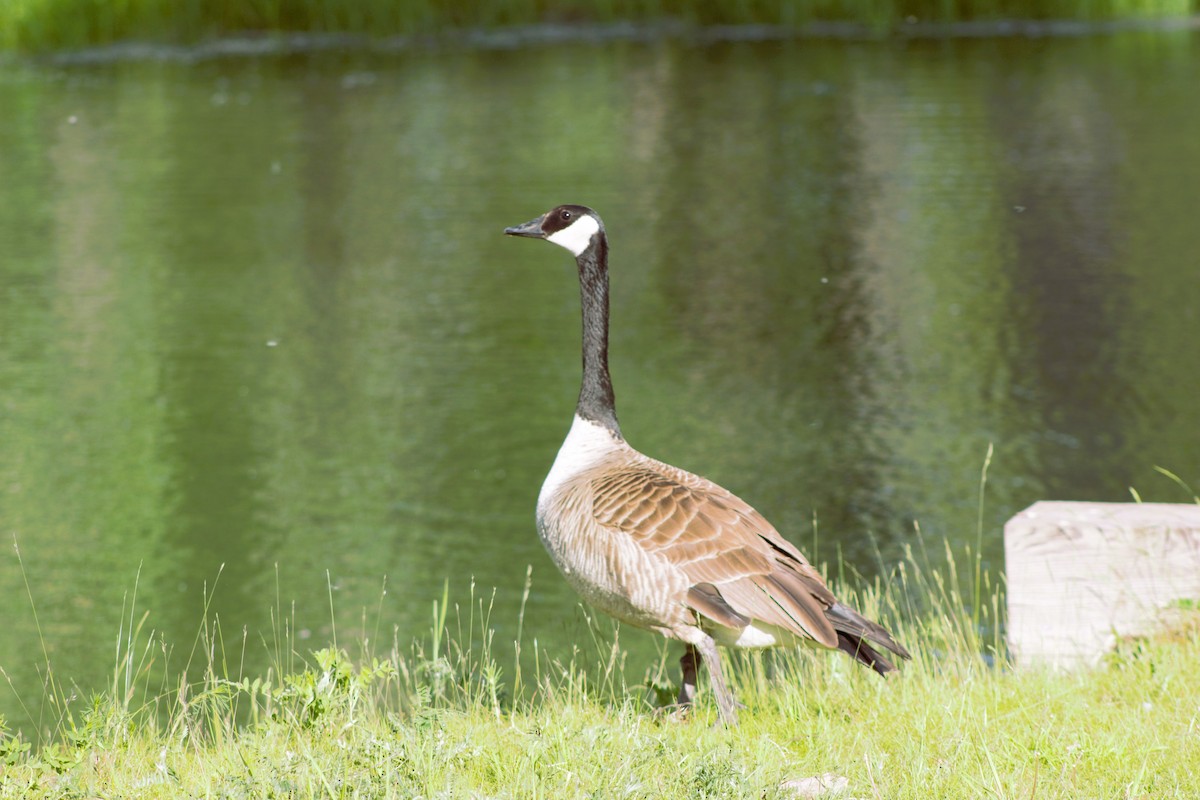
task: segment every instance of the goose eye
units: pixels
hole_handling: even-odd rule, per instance
[[[572,213],[567,210],[563,210],[560,214],[560,218],[564,221],[569,221],[572,217]]]

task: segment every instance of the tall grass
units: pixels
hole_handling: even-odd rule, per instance
[[[670,707],[675,691],[674,651],[664,643],[651,663],[629,664],[622,636],[649,636],[585,614],[584,636],[564,652],[542,648],[524,609],[532,584],[527,572],[511,655],[500,658],[493,623],[495,591],[482,592],[473,584],[460,603],[450,596],[448,581],[429,605],[429,631],[415,640],[380,636],[386,582],[355,636],[331,627],[331,643],[315,652],[298,652],[294,616],[275,592],[270,640],[251,645],[245,633],[228,641],[209,609],[221,575],[204,589],[205,611],[183,665],[172,662],[172,649],[147,628],[148,613],[138,609],[138,578],[125,602],[116,638],[111,685],[104,694],[81,700],[55,672],[44,640],[44,697],[25,702],[27,725],[16,731],[0,720],[0,797],[186,796],[281,797],[792,797],[789,781],[832,772],[846,777],[858,798],[1191,798],[1200,770],[1200,610],[1181,607],[1181,627],[1157,638],[1125,642],[1097,668],[1070,673],[1013,667],[1001,638],[1003,594],[981,571],[978,541],[963,570],[948,542],[939,554],[915,549],[871,583],[842,576],[833,588],[845,601],[885,624],[914,656],[886,681],[836,652],[806,648],[725,655],[728,677],[744,708],[739,729],[718,728],[710,692],[702,690],[697,708],[682,717]],[[263,675],[245,675],[241,667],[248,646],[265,647],[270,663]],[[990,456],[980,474],[980,527]],[[35,619],[37,600],[25,582]]]
[[[833,771],[850,779],[851,796],[863,798],[1191,797],[1200,769],[1200,684],[1200,626],[1191,624],[1161,639],[1129,642],[1097,669],[1066,673],[1011,668],[1000,637],[1001,594],[985,586],[981,604],[948,550],[943,564],[919,551],[870,586],[836,586],[842,597],[890,627],[915,657],[886,681],[835,652],[806,648],[726,656],[730,681],[744,706],[739,729],[718,728],[711,695],[704,689],[690,719],[670,713],[675,653],[665,647],[651,664],[629,665],[620,637],[645,636],[589,617],[585,638],[565,653],[539,647],[531,620],[519,619],[516,654],[501,662],[492,624],[493,593],[472,589],[460,604],[445,589],[430,605],[429,632],[415,641],[379,639],[378,621],[366,612],[351,655],[343,641],[312,653],[298,653],[289,615],[275,599],[276,641],[262,643],[273,660],[265,675],[243,675],[238,665],[247,637],[226,641],[216,620],[201,622],[194,652],[179,671],[168,670],[171,649],[149,632],[133,591],[117,640],[111,689],[95,699],[71,700],[47,660],[48,687],[58,717],[43,719],[35,740],[0,726],[0,797],[180,796],[291,797],[787,797],[786,781]],[[522,649],[534,662],[522,675]]]
[[[1197,0],[804,0],[604,0],[460,0],[452,4],[431,0],[254,0],[245,3],[214,0],[7,0],[0,4],[0,47],[35,51],[89,46],[130,39],[183,42],[233,34],[294,32],[362,34],[375,37],[424,35],[462,28],[486,28],[543,23],[635,21],[652,23],[669,19],[695,25],[769,24],[795,26],[824,21],[852,22],[880,31],[914,19],[929,22],[1013,19],[1063,19],[1102,20],[1185,16],[1197,11]]]

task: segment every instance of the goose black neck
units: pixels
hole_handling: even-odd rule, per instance
[[[578,416],[603,426],[619,437],[620,430],[615,411],[615,400],[608,365],[608,332],[609,310],[606,238],[602,230],[587,249],[577,257],[582,307],[582,381],[576,412]]]

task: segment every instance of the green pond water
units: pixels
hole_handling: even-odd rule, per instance
[[[354,649],[365,631],[380,650],[425,634],[445,580],[453,602],[491,596],[497,651],[511,653],[527,569],[533,567],[523,635],[555,656],[593,647],[576,599],[543,552],[532,523],[538,488],[570,423],[578,382],[579,295],[570,255],[547,244],[504,238],[502,230],[563,202],[590,204],[603,215],[612,241],[612,367],[622,427],[634,447],[723,483],[752,503],[813,558],[855,582],[886,574],[909,544],[964,555],[978,534],[980,468],[993,444],[982,530],[984,568],[1001,575],[1003,521],[1037,499],[1146,500],[1187,502],[1191,495],[1153,469],[1158,464],[1200,488],[1200,37],[1182,32],[1098,37],[917,42],[569,43],[523,47],[68,63],[11,61],[0,67],[0,660],[0,711],[16,726],[52,725],[42,686],[47,668],[82,697],[110,686],[118,639],[134,620],[160,668],[182,671],[202,627],[218,625],[230,674],[264,675],[284,629],[301,654],[334,641]],[[650,635],[622,633],[633,667],[657,657]]]

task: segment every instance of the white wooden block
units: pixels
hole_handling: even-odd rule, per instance
[[[1119,637],[1150,633],[1159,626],[1166,610],[1182,601],[1200,600],[1200,504],[1110,503],[1044,501],[1033,504],[1005,524],[1007,603],[1007,641],[1014,660],[1020,666],[1037,663],[1070,668],[1094,663],[1111,650]]]

